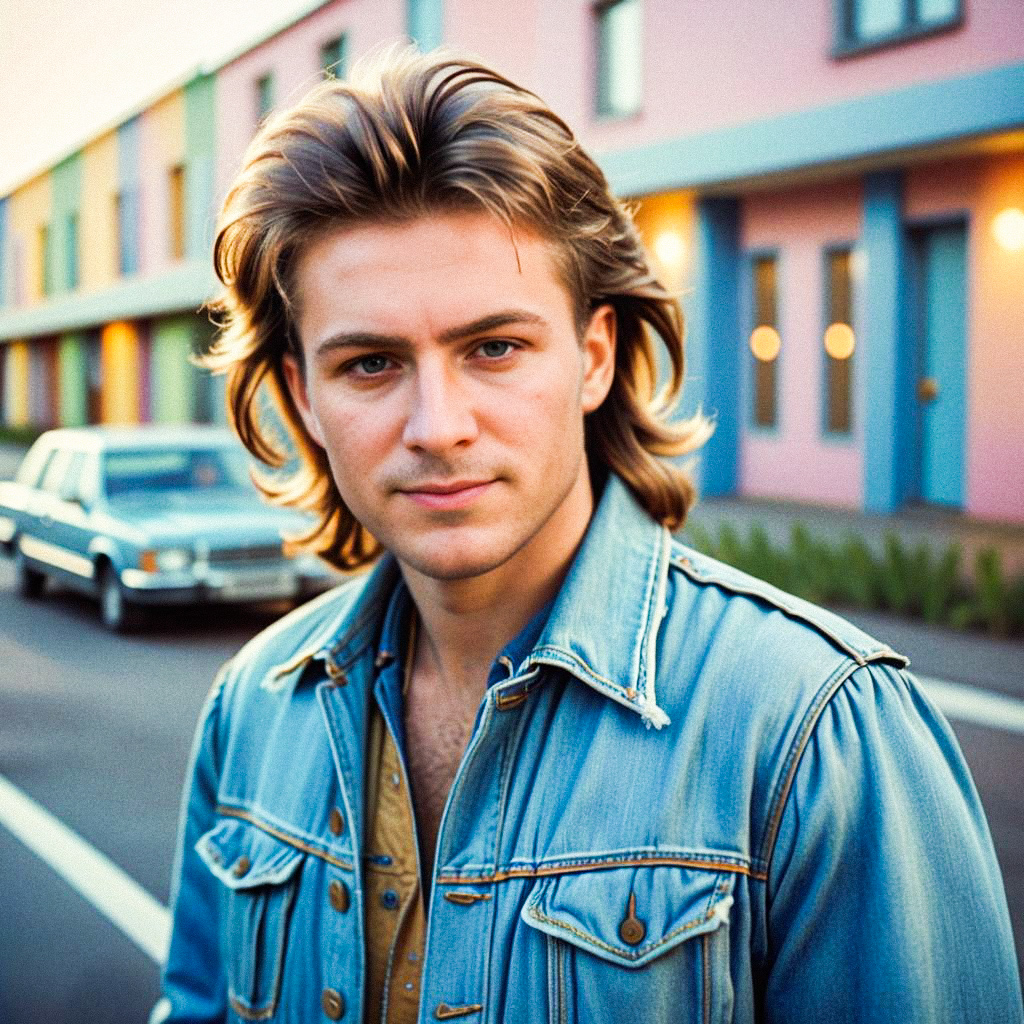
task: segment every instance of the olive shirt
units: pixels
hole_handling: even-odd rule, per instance
[[[389,603],[376,660],[379,671],[369,723],[366,756],[366,799],[368,831],[364,856],[365,899],[364,906],[367,953],[365,1024],[415,1024],[420,1002],[420,984],[426,933],[425,900],[420,878],[418,848],[411,789],[400,747],[404,747],[403,696],[408,687],[415,644],[416,614],[405,583],[399,581]],[[494,661],[488,679],[488,687],[511,677],[539,639],[554,602],[550,600]],[[465,898],[463,894],[452,892],[446,898]]]

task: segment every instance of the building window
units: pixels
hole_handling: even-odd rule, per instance
[[[601,116],[622,117],[634,114],[641,108],[643,69],[643,0],[613,0],[602,4],[596,8],[597,28],[597,111]]]
[[[853,253],[849,247],[829,251],[826,255],[826,324],[823,337],[825,365],[825,428],[828,433],[849,435],[852,429],[853,359],[856,341],[853,325]]]
[[[77,288],[79,283],[79,216],[77,212],[71,212],[67,218],[65,244],[65,264],[66,282],[68,290],[73,290]]]
[[[38,238],[39,254],[38,278],[41,295],[46,296],[52,293],[53,287],[52,272],[51,235],[50,226],[44,224],[39,227]]]
[[[322,45],[320,53],[321,67],[327,77],[343,78],[346,72],[347,58],[347,39],[344,34]]]
[[[186,220],[185,181],[185,171],[183,165],[176,165],[169,170],[169,254],[172,259],[179,260],[185,258]]]
[[[259,78],[256,83],[255,90],[256,115],[257,123],[261,123],[271,110],[274,104],[274,77],[270,72]]]
[[[752,328],[748,343],[752,358],[752,421],[756,427],[773,428],[777,425],[777,363],[781,348],[781,340],[777,327],[777,260],[775,256],[760,256],[753,259],[751,276],[752,294]]]
[[[962,0],[839,0],[840,28],[838,44],[839,52],[853,51],[915,37],[958,26],[963,20]]]

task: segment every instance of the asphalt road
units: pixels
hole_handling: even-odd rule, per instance
[[[91,603],[70,595],[54,595],[31,605],[13,596],[10,563],[0,558],[0,776],[22,790],[123,869],[162,904],[167,904],[180,790],[194,722],[215,671],[270,616],[241,612],[191,611],[125,640],[104,633]],[[37,856],[0,825],[0,856],[5,884],[0,889],[0,1024],[144,1021],[157,994],[158,967]],[[1024,963],[1024,788],[1020,784],[1024,762],[1024,734],[954,722],[985,804],[1007,884],[1020,961]],[[867,620],[866,625],[914,658],[916,670],[1024,698],[1024,645],[979,643],[881,620]]]

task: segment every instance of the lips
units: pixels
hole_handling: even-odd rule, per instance
[[[417,504],[428,509],[447,510],[464,508],[470,505],[485,493],[493,484],[494,480],[457,480],[443,482],[418,484],[413,487],[402,488],[401,493]]]

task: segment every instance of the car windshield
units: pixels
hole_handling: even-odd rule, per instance
[[[225,447],[215,448],[191,448],[128,450],[108,452],[104,458],[105,490],[108,498],[131,494],[176,491],[204,491],[218,488],[251,489],[246,458],[241,451]]]

